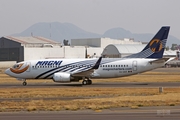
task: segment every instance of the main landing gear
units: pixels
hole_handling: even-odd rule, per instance
[[[27,84],[26,80],[24,80],[22,84],[24,85],[22,86],[26,86]]]
[[[92,84],[92,80],[91,80],[88,78],[84,78],[82,82],[82,85],[91,85]]]

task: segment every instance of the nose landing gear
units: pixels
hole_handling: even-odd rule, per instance
[[[22,84],[24,85],[22,86],[26,86],[27,84],[26,80],[24,80]]]

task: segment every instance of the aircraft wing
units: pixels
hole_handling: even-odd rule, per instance
[[[94,66],[88,69],[76,72],[71,74],[73,76],[89,76],[93,73],[95,69],[98,69],[102,59],[102,57],[100,57],[97,61]]]
[[[153,63],[166,63],[176,58],[173,58],[175,57],[171,58],[163,58],[155,60],[148,62],[152,64]]]

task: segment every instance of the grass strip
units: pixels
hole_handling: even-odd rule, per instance
[[[6,100],[4,101],[0,101],[0,111],[2,112],[17,111],[48,111],[71,110],[81,110],[90,109],[94,110],[114,108],[124,107],[137,108],[145,106],[171,106],[180,105],[180,88],[166,88],[164,89],[164,93],[160,94],[158,92],[158,88],[123,88],[68,88],[64,89],[54,88],[41,88],[40,90],[31,88],[26,88],[20,89],[12,88],[9,90],[4,90],[9,92],[8,93],[4,92],[3,91],[2,93],[3,89],[0,89],[0,97],[2,97],[5,93],[12,97],[7,97],[10,98],[14,97],[17,98],[19,97],[23,99],[20,101],[13,100],[11,101]],[[43,100],[44,96],[49,97],[67,97],[71,96],[82,97],[89,97],[88,99],[84,99],[62,100],[53,100],[55,99]],[[26,101],[22,98],[25,98],[28,97],[31,99],[28,101]],[[43,98],[38,100],[34,100],[34,98],[38,98],[36,97]],[[21,94],[25,94],[21,96],[18,95]],[[20,92],[17,91],[22,91]]]

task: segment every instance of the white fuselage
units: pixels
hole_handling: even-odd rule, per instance
[[[20,67],[23,69],[23,67],[29,66],[27,70],[21,73],[15,73],[10,70],[10,68],[5,71],[5,73],[13,77],[21,79],[52,79],[53,75],[56,73],[60,72],[69,73],[73,75],[73,73],[83,70],[85,70],[91,67],[96,63],[97,59],[46,59],[42,60],[32,60],[20,63],[24,64]],[[160,67],[164,65],[164,63],[151,63],[149,62],[157,59],[139,58],[103,58],[100,65],[98,69],[94,70],[94,72],[88,77],[95,78],[110,78],[126,76],[135,74],[151,70]]]

